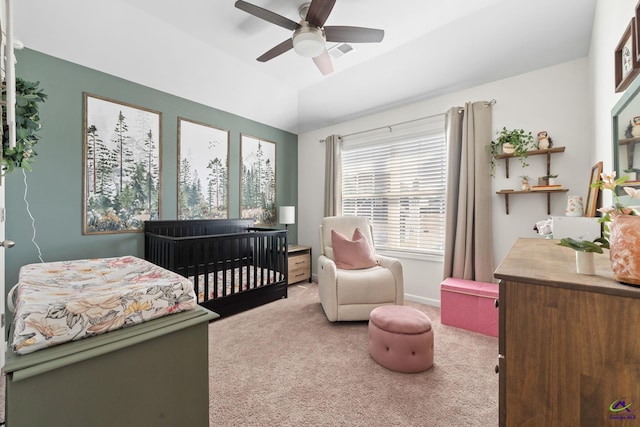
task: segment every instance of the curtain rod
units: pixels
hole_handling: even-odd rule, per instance
[[[357,132],[349,134],[343,135],[342,134],[341,138],[353,136],[365,133],[383,129],[389,128],[390,132],[392,127],[407,124],[418,121],[436,117],[446,114],[447,113],[439,113],[432,115],[428,116],[410,120],[389,125]],[[485,106],[491,106],[495,105],[497,101],[493,98],[491,101],[485,102]],[[322,139],[318,141],[323,144],[326,140]],[[463,108],[458,110],[459,113],[463,111]]]
[[[494,99],[490,100],[492,101],[485,102],[485,106],[492,106],[496,104],[498,102]],[[461,113],[465,110],[462,108],[461,107],[458,111],[458,113]]]

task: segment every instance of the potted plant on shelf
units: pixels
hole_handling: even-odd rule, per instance
[[[505,126],[503,129],[497,132],[498,136],[495,141],[492,141],[487,147],[490,153],[491,161],[491,175],[494,176],[497,163],[497,159],[500,154],[510,154],[515,157],[518,157],[523,168],[527,166],[526,159],[530,148],[534,148],[534,139],[531,132],[526,132],[522,129],[507,130]]]
[[[4,118],[2,145],[2,162],[1,171],[2,175],[6,175],[19,167],[31,172],[33,159],[37,154],[34,148],[40,138],[36,133],[40,129],[39,104],[45,101],[47,96],[39,87],[39,82],[32,82],[26,81],[20,78],[16,78],[16,105],[15,112],[16,134],[16,144],[14,148],[9,147],[9,136],[8,127]]]
[[[531,190],[530,183],[530,177],[526,175],[522,175],[521,177],[520,175],[521,183],[521,190],[524,191],[529,191]]]

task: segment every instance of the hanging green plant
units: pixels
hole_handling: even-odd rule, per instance
[[[26,81],[20,78],[16,78],[16,106],[15,111],[16,133],[16,144],[14,148],[9,148],[9,133],[5,115],[3,114],[3,122],[2,175],[6,175],[12,172],[16,168],[21,167],[27,171],[31,171],[34,158],[37,154],[34,148],[40,138],[37,134],[41,127],[39,113],[39,103],[44,102],[47,96],[39,87],[39,82],[32,82]]]
[[[512,155],[519,158],[522,168],[528,166],[526,159],[528,155],[528,150],[534,148],[534,140],[531,132],[526,132],[522,129],[517,129],[507,130],[505,126],[503,129],[497,132],[498,138],[490,143],[486,147],[490,154],[491,162],[491,177],[495,176],[495,169],[497,165],[497,159],[501,152]],[[505,149],[509,146],[509,152]]]

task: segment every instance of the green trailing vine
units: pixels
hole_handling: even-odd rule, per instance
[[[26,81],[20,78],[16,78],[16,106],[15,110],[16,132],[16,144],[14,148],[9,148],[9,136],[8,125],[6,125],[6,120],[3,120],[2,159],[2,175],[6,175],[12,172],[16,168],[22,168],[28,171],[32,171],[32,164],[37,153],[34,148],[40,138],[37,133],[41,127],[39,113],[39,104],[45,102],[47,95],[38,87],[40,82],[32,82]]]
[[[497,158],[501,153],[501,149],[504,144],[509,144],[513,145],[514,151],[513,156],[518,157],[523,168],[529,165],[526,161],[528,154],[528,150],[534,147],[534,140],[531,132],[526,132],[522,129],[517,129],[507,130],[505,126],[503,129],[497,132],[498,138],[494,141],[493,141],[486,147],[490,154],[491,162],[491,177],[495,176],[495,169],[497,165]]]

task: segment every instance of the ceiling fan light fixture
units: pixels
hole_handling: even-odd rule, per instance
[[[324,52],[326,40],[322,30],[319,28],[311,27],[303,25],[295,31],[292,37],[294,50],[300,55],[304,57],[316,57]]]

